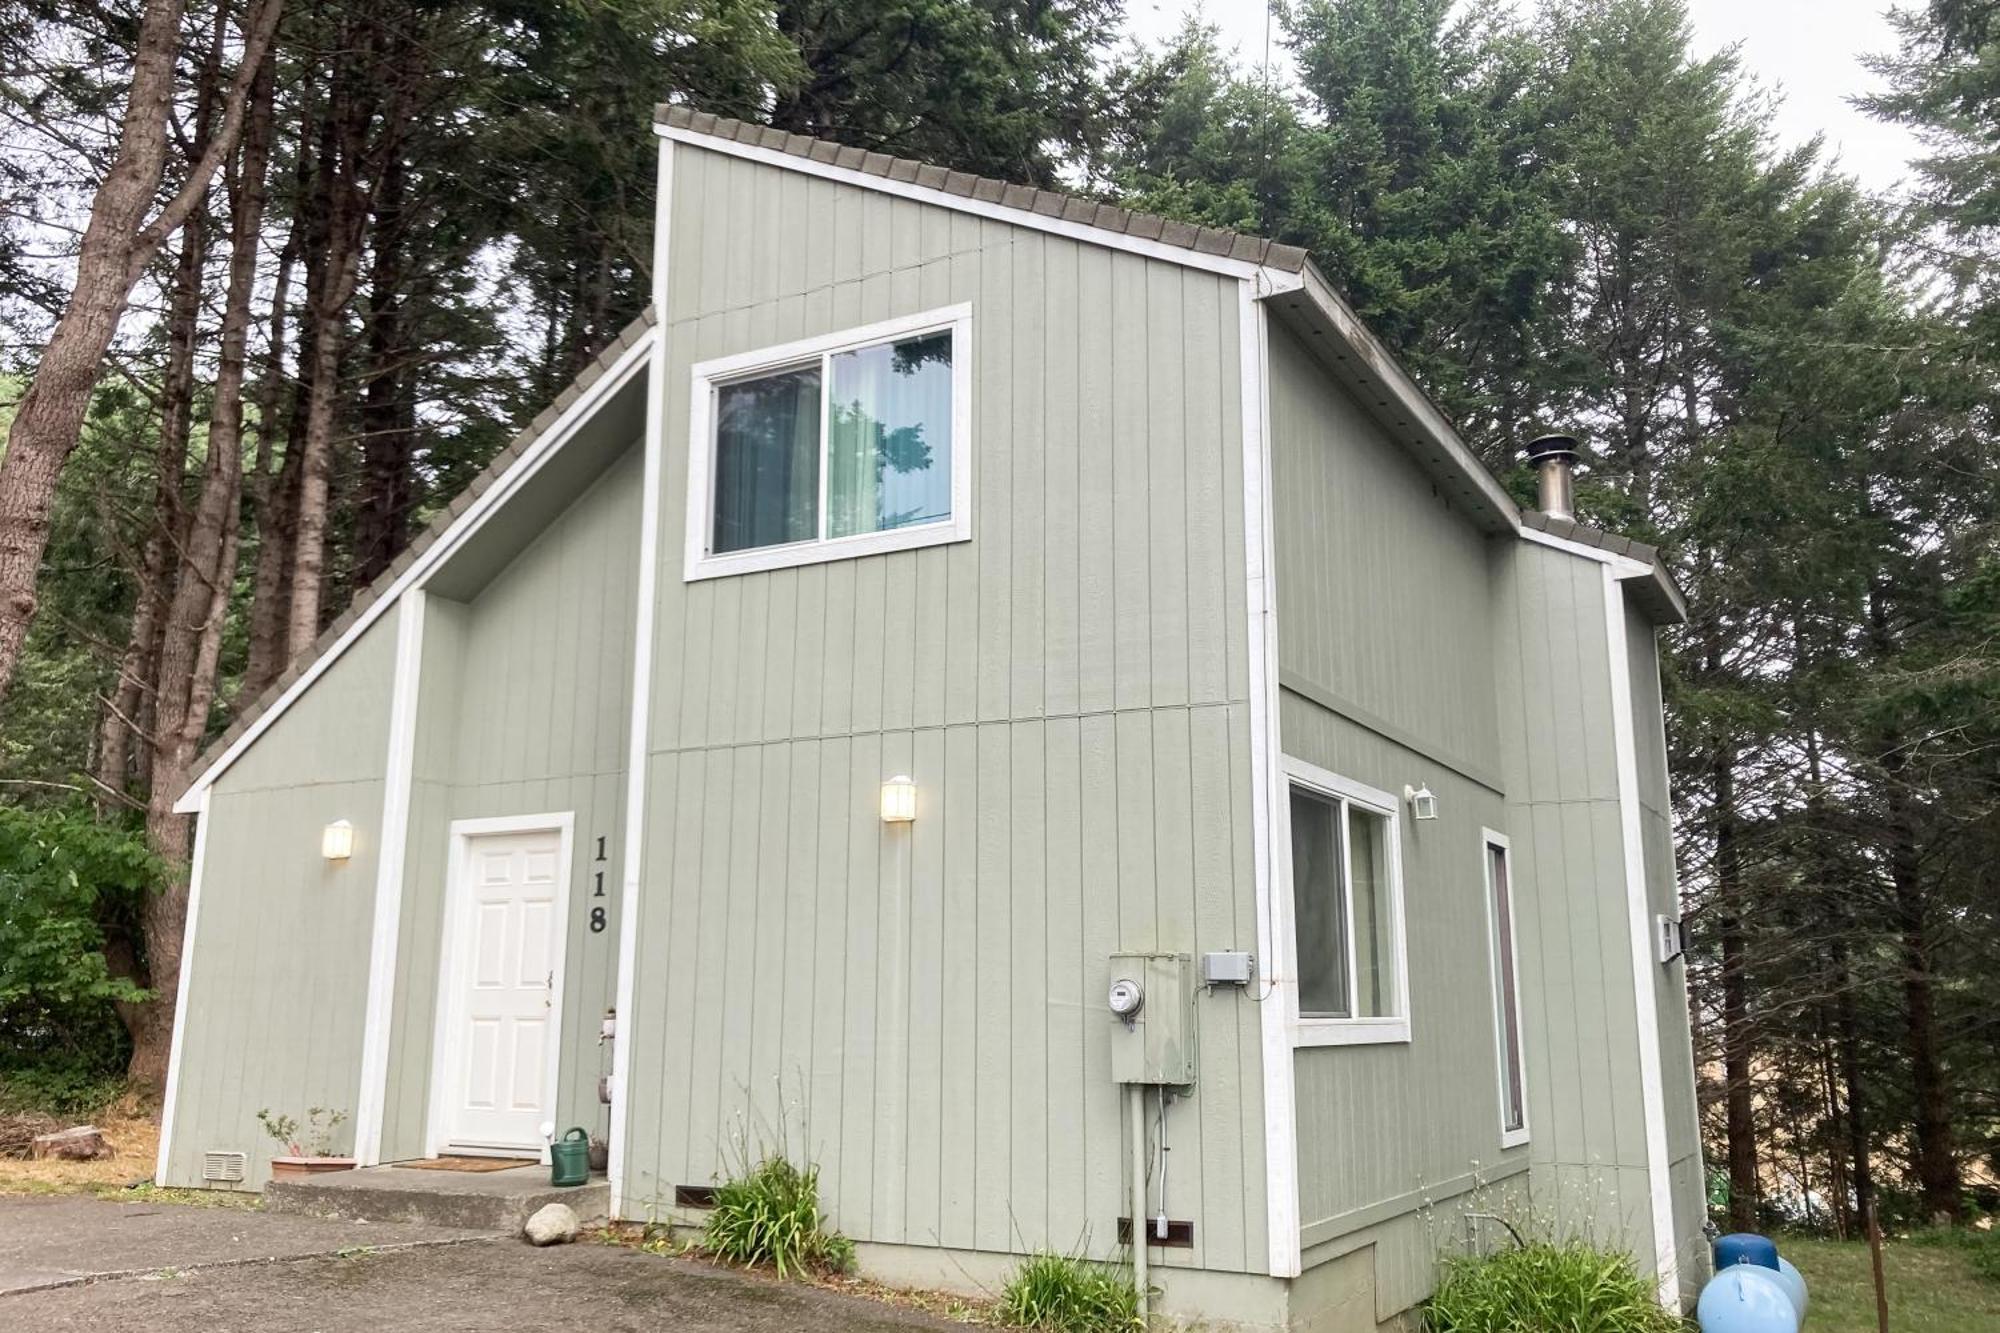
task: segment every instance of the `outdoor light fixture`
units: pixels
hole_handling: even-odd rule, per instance
[[[347,860],[351,855],[353,848],[353,826],[343,818],[328,824],[322,830],[321,853],[323,858],[329,861]]]
[[[1412,811],[1413,817],[1418,820],[1434,820],[1438,818],[1437,797],[1425,786],[1413,788],[1406,785],[1404,796]]]
[[[884,782],[881,789],[880,810],[882,821],[890,823],[914,822],[917,808],[917,789],[912,779],[905,775],[898,775]]]

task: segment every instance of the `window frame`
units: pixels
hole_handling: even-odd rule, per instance
[[[1488,959],[1493,1003],[1493,1019],[1496,1060],[1496,1113],[1502,1148],[1513,1148],[1527,1144],[1531,1137],[1525,1042],[1525,1012],[1521,1004],[1517,881],[1509,836],[1489,828],[1481,828],[1480,860],[1487,926]],[[1506,869],[1509,929],[1507,956],[1512,960],[1511,973],[1507,980],[1517,1021],[1514,1065],[1521,1105],[1521,1126],[1510,1129],[1507,1124],[1507,1043],[1502,982],[1497,970],[1499,958],[1499,928],[1492,871],[1493,851],[1497,850]]]
[[[1381,1044],[1408,1044],[1411,1040],[1413,1008],[1408,977],[1406,903],[1401,847],[1402,837],[1401,802],[1389,793],[1349,779],[1301,759],[1284,754],[1280,766],[1287,780],[1276,859],[1282,890],[1278,898],[1284,918],[1274,944],[1281,950],[1287,1026],[1293,1048]],[[1387,870],[1391,924],[1391,961],[1398,1014],[1381,1017],[1338,1017],[1301,1014],[1298,968],[1296,893],[1293,872],[1290,794],[1293,787],[1385,818],[1388,827]],[[1349,948],[1349,987],[1358,985],[1353,905],[1352,852],[1342,809],[1342,884]]]
[[[970,540],[972,533],[972,304],[959,304],[700,362],[691,366],[687,520],[684,582],[848,559]],[[837,538],[826,536],[723,553],[713,552],[717,391],[729,384],[816,365],[821,374],[819,492],[816,513],[820,533],[827,524],[827,405],[831,391],[831,358],[841,353],[947,330],[952,336],[950,517],[944,520]]]

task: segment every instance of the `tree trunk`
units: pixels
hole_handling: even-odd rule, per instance
[[[404,247],[407,238],[403,224],[404,168],[400,153],[388,159],[375,204],[366,327],[368,379],[362,406],[362,482],[354,519],[355,582],[362,587],[372,583],[407,545],[415,440],[411,370],[403,320]]]
[[[152,788],[148,801],[147,830],[151,848],[177,870],[188,863],[192,838],[191,819],[172,810],[190,777],[213,701],[220,644],[234,580],[242,478],[243,391],[250,310],[256,287],[257,249],[264,207],[264,177],[269,154],[273,79],[267,68],[255,82],[239,161],[231,182],[231,254],[203,481],[181,544],[173,593],[164,616],[159,657]],[[189,888],[185,875],[177,874],[142,907],[141,921],[153,997],[132,1033],[134,1048],[128,1074],[136,1086],[161,1092],[173,1023]]]
[[[1949,1087],[1942,1061],[1932,977],[1929,904],[1918,847],[1918,804],[1910,786],[1906,740],[1893,726],[1878,741],[1886,789],[1884,829],[1902,967],[1906,1047],[1911,1066],[1914,1132],[1912,1160],[1926,1219],[1957,1221],[1964,1211],[1952,1124]],[[1869,590],[1869,623],[1872,646],[1886,665],[1897,651],[1886,589],[1879,578]]]
[[[1734,782],[1735,755],[1727,746],[1717,745],[1713,760],[1714,805],[1713,816],[1722,967],[1723,1027],[1727,1153],[1731,1188],[1730,1215],[1733,1230],[1756,1231],[1760,1188],[1754,1111],[1753,1046],[1749,1009],[1746,942],[1742,924],[1741,858],[1737,840]]]
[[[161,181],[174,94],[183,0],[149,0],[140,17],[130,87],[112,165],[93,199],[71,292],[14,418],[0,465],[0,698],[4,698],[37,605],[36,588],[49,533],[50,510],[64,464],[76,446],[92,390],[135,283],[165,238],[184,224],[239,134],[247,83],[261,63],[278,16],[278,0],[263,0],[245,21],[243,57],[220,129],[173,198],[148,223],[145,219]]]

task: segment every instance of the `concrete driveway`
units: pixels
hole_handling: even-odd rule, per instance
[[[598,1333],[669,1328],[699,1333],[776,1333],[807,1328],[867,1333],[960,1327],[926,1315],[815,1288],[590,1243],[538,1250],[509,1237],[418,1226],[339,1222],[237,1209],[65,1199],[0,1199],[0,1329],[72,1330],[124,1327],[171,1333],[252,1330],[274,1333],[402,1333],[406,1330],[578,1329]]]

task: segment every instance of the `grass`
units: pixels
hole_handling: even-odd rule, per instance
[[[995,1311],[1004,1324],[1059,1333],[1122,1333],[1143,1328],[1130,1271],[1072,1256],[1044,1252],[1028,1258],[1007,1282]]]
[[[0,1159],[0,1195],[86,1193],[121,1189],[135,1181],[152,1177],[160,1132],[151,1116],[117,1105],[77,1119],[71,1123],[92,1123],[102,1130],[114,1151],[111,1157],[85,1162],[50,1160]]]
[[[1980,1277],[1966,1248],[1959,1244],[1942,1244],[1925,1237],[1890,1241],[1885,1245],[1884,1262],[1892,1333],[1989,1333],[2000,1328],[2000,1281]],[[1809,1333],[1874,1333],[1877,1327],[1868,1249],[1865,1243],[1786,1237],[1780,1239],[1780,1252],[1799,1268],[1807,1281],[1811,1306],[1805,1326]]]

